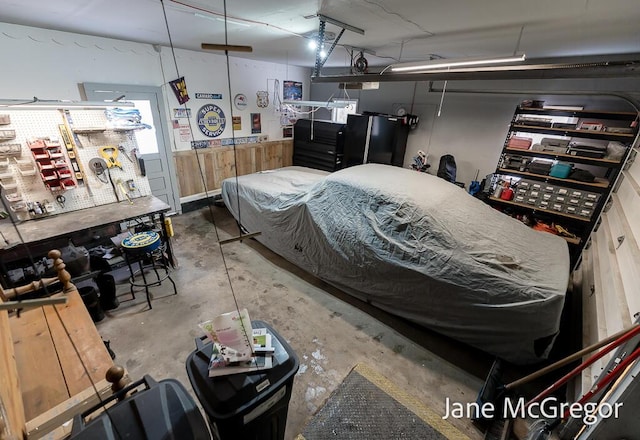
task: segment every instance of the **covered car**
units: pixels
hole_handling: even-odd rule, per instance
[[[223,200],[232,214],[248,232],[262,232],[255,238],[273,251],[321,279],[358,298],[389,312],[518,364],[532,363],[546,358],[559,328],[570,273],[568,248],[564,239],[548,233],[536,231],[467,194],[464,189],[432,175],[386,165],[365,164],[330,173],[299,167],[288,167],[226,179],[222,185]]]

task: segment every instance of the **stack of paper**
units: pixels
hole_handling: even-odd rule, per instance
[[[250,319],[246,308],[239,312],[235,311],[217,316],[213,319],[199,324],[213,344],[213,350],[209,365],[209,377],[242,373],[247,373],[271,368],[273,348],[270,335],[265,328],[252,329]]]

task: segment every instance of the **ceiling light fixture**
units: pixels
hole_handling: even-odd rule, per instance
[[[287,100],[283,100],[282,103],[287,105],[302,106],[314,107],[335,108],[343,108],[348,107],[349,103],[342,101],[309,101]]]
[[[26,100],[10,99],[0,100],[0,107],[4,107],[14,109],[48,109],[53,108],[57,109],[78,108],[97,108],[124,107],[133,107],[136,105],[132,102],[124,101],[77,101],[55,100],[41,100],[35,97],[31,100]]]
[[[201,18],[213,21],[225,22],[225,21],[224,17],[213,16],[200,13],[194,13],[195,18],[196,17]],[[246,27],[251,27],[251,25],[250,24],[237,21],[231,19],[227,19],[226,21],[229,25],[230,24]]]
[[[526,59],[526,55],[524,54],[520,56],[511,56],[507,57],[452,59],[453,60],[440,59],[421,62],[403,63],[396,64],[389,66],[390,70],[393,72],[410,72],[414,73],[418,72],[438,69],[489,65],[515,63],[524,61]]]
[[[228,19],[227,18],[226,23],[240,26],[245,27],[251,27],[251,25],[249,24],[233,20]],[[225,19],[220,17],[216,17],[216,20],[220,22],[225,22]]]

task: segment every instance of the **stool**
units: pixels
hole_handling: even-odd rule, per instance
[[[161,285],[163,281],[168,279],[173,286],[174,294],[177,294],[177,289],[175,283],[172,279],[169,270],[169,262],[165,253],[166,249],[166,243],[162,242],[158,233],[153,231],[145,231],[133,235],[123,240],[122,245],[126,262],[130,272],[129,280],[131,289],[131,296],[135,299],[134,287],[142,287],[145,289],[147,301],[150,309],[152,309],[149,287]],[[155,274],[155,279],[147,279],[147,274],[145,274],[145,269],[153,270]],[[135,278],[140,274],[143,281],[139,282]],[[137,263],[139,268],[135,271],[132,266]]]

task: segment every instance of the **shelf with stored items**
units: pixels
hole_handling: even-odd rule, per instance
[[[638,138],[638,114],[634,112],[599,111],[571,108],[537,108],[518,106],[514,112],[496,169],[491,190],[493,195],[486,201],[492,206],[536,228],[561,235],[570,245],[572,264],[576,263],[584,246],[590,235],[631,150]]]

